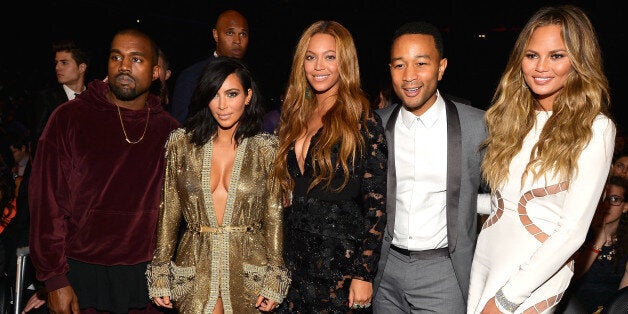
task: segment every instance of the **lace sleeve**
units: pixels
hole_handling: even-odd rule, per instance
[[[363,206],[368,223],[361,249],[361,258],[356,259],[356,273],[354,276],[371,282],[375,276],[379,259],[382,239],[386,223],[385,211],[386,207],[387,159],[388,154],[386,140],[381,120],[376,114],[367,119],[367,129],[362,132],[365,140],[364,165],[363,172],[361,175],[361,185],[363,202]]]

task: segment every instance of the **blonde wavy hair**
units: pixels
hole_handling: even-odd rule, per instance
[[[343,189],[348,181],[351,167],[363,149],[365,144],[360,132],[361,127],[366,128],[366,119],[369,115],[370,104],[361,87],[357,53],[352,35],[344,26],[334,21],[317,21],[308,27],[301,36],[295,50],[289,81],[281,111],[278,131],[279,147],[274,169],[275,177],[283,191],[292,191],[295,183],[288,172],[286,158],[296,139],[307,129],[309,118],[316,107],[317,103],[306,77],[304,62],[310,39],[316,34],[330,34],[335,40],[339,74],[339,86],[336,101],[322,118],[323,125],[320,135],[313,144],[313,149],[308,152],[314,168],[314,179],[308,190],[321,183],[328,189],[339,167],[345,176],[341,186],[333,187],[335,192]],[[332,163],[332,147],[339,143],[338,159]]]
[[[483,145],[487,149],[482,165],[483,177],[491,187],[498,188],[504,183],[509,173],[509,165],[514,156],[520,151],[524,137],[532,128],[535,122],[535,109],[538,104],[534,94],[525,84],[521,66],[525,51],[534,30],[540,27],[551,25],[559,25],[572,67],[564,86],[554,101],[551,116],[541,131],[540,138],[531,151],[530,160],[521,179],[522,184],[530,173],[535,180],[548,173],[561,180],[571,180],[577,172],[577,160],[582,151],[592,137],[592,124],[597,115],[603,114],[609,117],[610,98],[608,81],[604,73],[601,50],[592,23],[582,10],[572,5],[565,5],[554,7],[543,7],[535,13],[520,32],[493,97],[491,106],[487,111],[485,118],[489,134]]]

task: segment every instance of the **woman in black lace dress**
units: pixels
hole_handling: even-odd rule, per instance
[[[360,308],[369,309],[373,290],[372,281],[375,275],[385,223],[386,160],[387,152],[385,137],[380,118],[369,110],[369,102],[361,90],[357,54],[352,37],[348,30],[335,21],[318,21],[305,30],[296,48],[289,82],[279,124],[279,151],[274,171],[286,196],[285,201],[287,206],[284,212],[284,253],[286,265],[292,273],[292,285],[284,302],[278,312],[313,313],[345,313]]]

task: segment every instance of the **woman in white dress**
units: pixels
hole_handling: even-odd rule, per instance
[[[491,215],[482,226],[472,266],[468,309],[468,313],[553,313],[573,275],[572,255],[583,243],[610,168],[614,144],[615,126],[609,115],[610,99],[608,81],[603,71],[601,52],[593,26],[584,12],[575,6],[543,7],[534,14],[522,30],[515,44],[486,116],[489,135],[485,142],[486,154],[482,164],[483,176],[492,189],[491,202]]]

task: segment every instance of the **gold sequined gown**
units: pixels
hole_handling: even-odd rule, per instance
[[[283,263],[282,207],[277,193],[272,193],[266,180],[270,173],[277,148],[277,140],[274,135],[262,134],[243,140],[237,151],[229,184],[228,197],[222,226],[218,226],[209,185],[211,173],[212,141],[199,148],[192,144],[182,128],[172,133],[167,143],[165,179],[157,232],[157,249],[147,272],[150,297],[171,296],[179,313],[211,313],[218,297],[222,297],[225,313],[259,313],[254,305],[259,293],[279,303],[284,299],[290,282],[289,275]],[[177,247],[177,238],[181,216],[187,223],[187,227]]]

